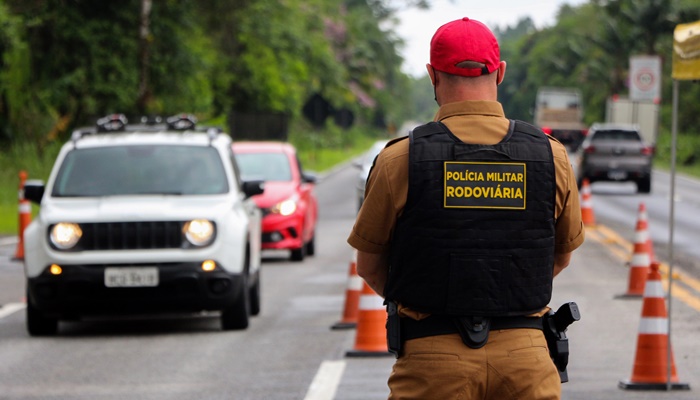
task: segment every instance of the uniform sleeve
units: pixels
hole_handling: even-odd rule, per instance
[[[392,230],[396,221],[396,214],[394,194],[388,170],[388,161],[384,150],[378,157],[368,179],[364,202],[357,216],[355,224],[347,241],[353,248],[369,253],[379,254],[388,251]]]
[[[585,236],[585,231],[581,216],[580,201],[579,194],[575,177],[568,154],[564,146],[557,142],[552,141],[552,147],[554,158],[557,183],[556,203],[555,216],[556,220],[555,229],[555,253],[561,254],[571,252],[577,248],[583,243]]]

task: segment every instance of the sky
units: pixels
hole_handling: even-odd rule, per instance
[[[503,28],[509,25],[513,25],[522,18],[529,16],[538,28],[554,25],[557,13],[562,4],[568,4],[573,6],[585,3],[588,0],[436,0],[432,0],[431,10],[417,10],[413,8],[398,13],[399,25],[395,27],[395,32],[407,43],[401,51],[404,61],[403,71],[416,77],[426,74],[425,64],[429,62],[429,43],[433,34],[442,24],[465,16],[483,22],[492,29],[498,27]]]

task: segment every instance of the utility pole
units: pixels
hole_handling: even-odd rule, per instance
[[[150,18],[152,6],[152,0],[141,0],[141,6],[139,36],[139,55],[140,73],[137,104],[138,111],[145,115],[151,95],[149,83],[150,57],[151,38],[150,27]]]

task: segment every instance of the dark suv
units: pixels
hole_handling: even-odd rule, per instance
[[[588,179],[590,183],[597,181],[635,181],[639,193],[649,193],[651,189],[651,179],[653,148],[645,143],[641,137],[637,126],[620,124],[597,123],[592,125],[586,138],[578,151],[578,168],[577,180],[580,187],[584,179]]]

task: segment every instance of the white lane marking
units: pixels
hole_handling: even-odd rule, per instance
[[[25,308],[26,308],[26,304],[22,303],[10,303],[0,307],[0,319],[4,318],[12,314]]]
[[[0,238],[0,246],[12,245],[17,244],[18,240],[18,238],[16,237],[9,237],[5,238]]]
[[[308,390],[304,400],[333,400],[344,371],[346,364],[345,360],[339,360],[335,361],[323,361]]]

